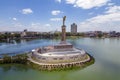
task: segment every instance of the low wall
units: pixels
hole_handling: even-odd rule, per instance
[[[39,56],[33,56],[32,54],[32,58],[37,61],[41,63],[56,63],[69,62],[78,61],[83,60],[87,58],[87,55],[85,54],[83,55],[78,54],[69,56],[68,55],[64,56],[51,56],[47,57]]]
[[[45,71],[44,70],[52,71],[57,70],[63,70],[70,69],[79,68],[83,68],[89,65],[94,63],[94,58],[88,55],[89,57],[86,59],[82,61],[73,62],[67,63],[62,63],[54,64],[40,63],[33,60],[29,58],[29,63],[28,64],[32,66],[32,67],[37,69]]]

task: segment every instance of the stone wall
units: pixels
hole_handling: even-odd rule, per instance
[[[61,56],[40,56],[37,54],[32,54],[32,56],[35,60],[39,62],[50,63],[63,63],[68,62],[81,61],[87,58],[89,56],[85,54],[84,55],[78,54],[69,55]]]
[[[72,70],[70,69],[80,68],[80,69],[85,67],[89,65],[94,63],[94,58],[88,55],[89,56],[86,60],[74,62],[69,63],[65,63],[53,64],[40,64],[37,62],[36,62],[29,60],[31,62],[29,64],[34,68],[41,70],[44,70],[42,71],[46,70],[50,71],[59,70],[64,70],[68,69]]]

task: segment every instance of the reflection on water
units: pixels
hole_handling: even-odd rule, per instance
[[[43,46],[49,45],[53,43],[49,40],[44,40],[40,39],[42,40],[34,40],[25,42],[27,41],[25,40],[21,40],[21,42],[19,42],[15,45],[16,44],[6,43],[1,43],[0,48],[0,54],[9,53],[20,53],[30,51],[35,48],[37,48]]]
[[[21,67],[19,64],[18,68],[12,67],[10,66],[6,67],[0,66],[0,80],[120,80],[120,75],[119,77],[120,71],[120,39],[116,38],[97,39],[93,38],[81,38],[77,39],[73,39],[75,40],[70,39],[66,40],[71,43],[75,46],[79,48],[81,48],[85,50],[89,53],[95,58],[95,62],[94,64],[87,67],[81,70],[66,71],[56,72],[44,72],[32,69],[32,68],[27,67],[23,65]],[[11,51],[12,52],[19,52],[31,50],[31,49],[52,44],[55,44],[59,42],[59,40],[53,40],[55,41],[49,40],[31,40],[33,41],[23,42],[25,41],[15,44],[17,45],[2,43],[0,43],[0,53],[6,53]]]
[[[5,65],[1,65],[0,68],[2,72],[17,71],[24,71],[25,72],[30,69],[26,64],[26,66],[21,64],[3,64]]]

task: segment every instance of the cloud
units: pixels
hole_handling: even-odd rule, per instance
[[[56,2],[61,3],[61,0],[55,0]]]
[[[30,27],[28,27],[28,30],[36,31],[43,32],[47,32],[52,31],[52,28],[50,24],[44,24],[33,22],[30,24]]]
[[[92,12],[88,13],[88,15],[93,15],[94,13],[95,12]]]
[[[111,6],[107,9],[109,10],[105,12],[107,13],[120,13],[120,6]]]
[[[23,14],[29,14],[33,13],[32,9],[28,8],[25,9],[22,9],[22,11],[19,11]]]
[[[17,27],[15,28],[19,29],[23,27],[24,28],[26,26],[19,22],[16,23],[13,23],[14,27]]]
[[[14,22],[9,25],[0,25],[0,31],[24,31],[22,30],[27,29],[29,31],[34,31],[43,32],[47,32],[55,30],[55,27],[53,27],[49,24],[42,24],[38,22],[33,22],[29,24],[26,25],[17,21],[18,22]],[[5,23],[1,22],[0,23],[4,24]],[[3,29],[3,27],[4,27],[4,28]]]
[[[17,21],[17,18],[13,17],[15,18],[11,18],[15,21]]]
[[[50,12],[52,13],[50,14],[55,15],[59,15],[60,13],[64,13],[59,10],[54,10]]]
[[[100,7],[107,4],[107,3],[111,1],[109,0],[65,0],[67,4],[71,4],[75,7],[79,7],[83,9],[90,9],[96,7]]]
[[[86,20],[87,21],[81,22],[79,26],[80,26],[79,29],[80,30],[86,31],[89,30],[93,30],[91,31],[98,30],[106,30],[110,31],[111,30],[115,30],[120,31],[120,22],[119,24],[120,20],[120,8],[119,10],[120,6],[111,6],[113,7],[109,7],[107,11],[105,11],[105,14],[96,16]]]
[[[27,27],[21,23],[17,21],[14,22],[10,23],[12,24],[6,25],[6,24],[2,26],[0,26],[0,31],[22,31]]]
[[[108,6],[111,6],[115,4],[116,3],[108,3]]]
[[[45,24],[46,27],[50,27],[52,25],[49,24]]]
[[[61,18],[52,18],[49,20],[54,21],[61,21],[63,19]]]
[[[67,0],[65,1],[69,4],[73,4],[77,1],[75,0]]]
[[[31,26],[42,25],[39,23],[33,23],[32,21]]]

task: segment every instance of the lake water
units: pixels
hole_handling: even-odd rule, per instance
[[[73,44],[75,47],[84,49],[85,50],[95,58],[95,63],[81,70],[77,69],[79,70],[62,71],[56,72],[47,72],[35,70],[31,68],[24,65],[12,65],[14,66],[8,65],[0,65],[0,80],[120,80],[120,39],[116,38],[97,39],[90,38],[80,38],[76,39],[68,39],[67,41]],[[61,40],[32,40],[32,41],[25,42],[27,41],[21,41],[20,43],[14,44],[0,43],[0,54],[7,53],[20,53],[25,51],[29,51],[35,48],[42,46],[50,45],[51,44],[55,44],[59,42]]]

